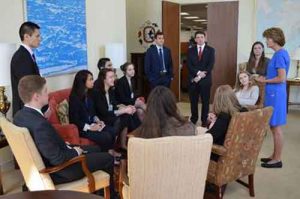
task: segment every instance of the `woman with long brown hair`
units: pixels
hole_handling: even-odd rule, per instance
[[[144,120],[141,125],[134,133],[135,136],[145,138],[154,138],[168,136],[182,136],[195,135],[195,128],[194,124],[193,124],[183,117],[180,114],[177,106],[175,97],[171,90],[166,87],[162,86],[156,86],[151,92],[148,98],[147,103],[147,107]]]
[[[265,76],[268,63],[269,63],[269,58],[265,57],[264,46],[262,42],[258,41],[256,41],[252,46],[246,70],[251,74],[256,74],[260,76]]]

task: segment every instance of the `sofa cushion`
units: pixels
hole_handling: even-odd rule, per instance
[[[58,118],[61,124],[69,124],[69,104],[67,100],[66,99],[64,100],[58,104],[56,109]]]

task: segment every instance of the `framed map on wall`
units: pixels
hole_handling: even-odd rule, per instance
[[[85,0],[26,0],[25,5],[27,16],[27,20],[37,23],[40,27],[41,35],[42,38],[40,47],[35,50],[36,59],[42,76],[52,76],[79,71],[82,69],[87,69],[87,52],[86,29],[86,17]]]
[[[257,27],[256,31],[257,39],[265,43],[262,34],[265,29],[272,27],[280,27],[284,32],[286,39],[286,43],[284,47],[288,50],[289,54],[292,54],[297,47],[300,46],[300,1],[298,0],[256,0],[257,4],[257,8],[256,19]],[[266,48],[266,53],[271,53],[272,51]]]

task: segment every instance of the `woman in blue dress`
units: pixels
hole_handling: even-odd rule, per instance
[[[286,99],[287,95],[286,90],[286,79],[289,68],[290,63],[290,59],[287,51],[283,47],[285,43],[285,37],[283,31],[279,28],[272,27],[264,31],[263,35],[266,39],[267,46],[275,51],[275,52],[267,67],[267,73],[266,77],[261,77],[257,78],[257,81],[266,83],[265,94],[265,106],[273,106],[273,113],[270,120],[270,125],[273,136],[274,144],[274,150],[272,155],[267,158],[261,158],[262,163],[261,166],[267,168],[281,168],[282,164],[281,157],[283,145],[283,135],[281,126],[285,125],[287,121],[287,112]]]

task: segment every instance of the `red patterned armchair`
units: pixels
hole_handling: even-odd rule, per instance
[[[64,90],[60,90],[53,92],[49,93],[49,106],[51,110],[51,114],[48,120],[54,127],[58,132],[63,139],[63,140],[68,142],[72,144],[81,145],[90,145],[95,143],[85,138],[80,138],[79,133],[77,126],[73,124],[61,124],[57,113],[57,108],[60,103],[64,100],[66,99],[68,101],[71,90],[72,89],[62,89]]]
[[[268,107],[261,109],[257,109],[249,112],[237,113],[232,117],[224,142],[224,146],[214,144],[212,148],[213,153],[220,155],[218,162],[210,161],[208,172],[207,181],[217,186],[218,198],[222,198],[227,184],[231,182],[236,181],[249,188],[250,196],[254,197],[254,176],[257,158],[259,153],[266,133],[269,127],[269,120],[272,114],[272,107]],[[240,179],[248,175],[248,184],[240,180]]]

